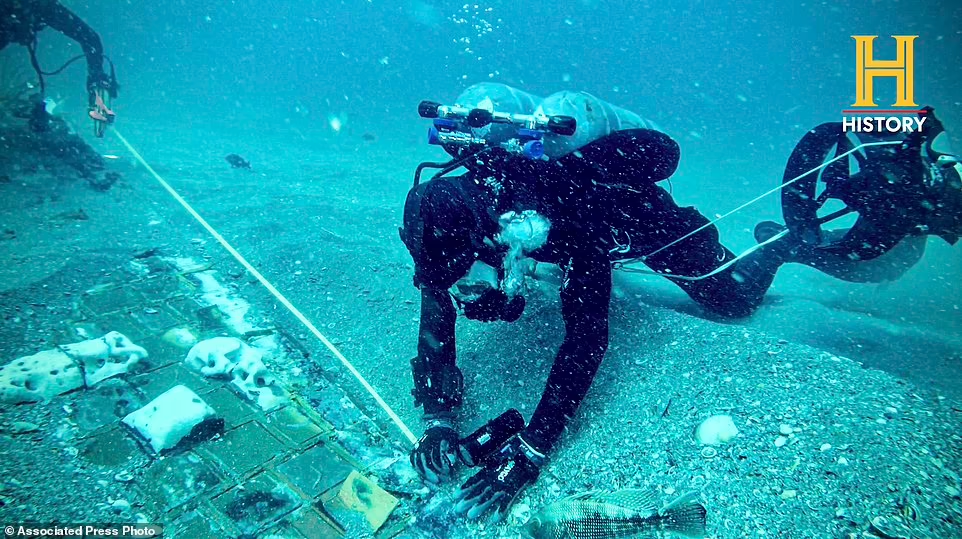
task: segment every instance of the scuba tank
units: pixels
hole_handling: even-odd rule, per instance
[[[630,129],[645,129],[661,131],[655,124],[630,111],[611,104],[585,92],[562,91],[550,95],[541,102],[535,113],[549,116],[562,115],[575,118],[577,127],[574,135],[561,137],[551,134],[545,136],[544,144],[545,154],[550,158],[562,157],[612,133]]]
[[[576,130],[570,135],[547,131],[543,137],[544,155],[552,159],[562,157],[614,132],[632,129],[647,129],[661,131],[656,125],[635,113],[611,104],[585,92],[560,91],[543,98],[504,84],[487,82],[473,85],[462,92],[456,100],[456,104],[471,109],[480,109],[502,113],[550,117],[563,116],[575,119]],[[517,128],[509,124],[492,123],[480,128],[472,128],[472,135],[486,139],[488,144],[497,145],[517,136]]]
[[[542,102],[542,98],[501,83],[484,82],[472,85],[463,91],[456,100],[456,104],[471,108],[478,108],[508,113],[525,114],[533,114],[537,107]]]
[[[471,109],[480,109],[492,112],[515,114],[532,115],[543,98],[500,83],[485,82],[472,85],[463,91],[456,99],[455,104]],[[484,127],[470,128],[473,136],[486,140],[488,144],[495,145],[504,143],[517,136],[517,126],[506,123],[490,123]]]
[[[581,177],[594,165],[609,172],[591,181],[632,186],[648,185],[667,179],[676,169],[680,152],[676,143],[653,123],[630,111],[613,105],[584,92],[558,92],[544,99],[501,83],[480,83],[470,87],[459,95],[454,106],[423,100],[418,107],[419,116],[434,120],[428,131],[428,143],[441,146],[455,159],[446,163],[422,163],[415,172],[414,186],[418,185],[422,171],[426,168],[441,169],[434,177],[440,177],[462,166],[469,168],[484,167],[492,175],[510,169],[515,176],[543,176],[563,169]]]

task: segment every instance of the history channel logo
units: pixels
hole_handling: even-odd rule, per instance
[[[893,61],[876,59],[874,55],[874,46],[877,35],[852,36],[856,43],[856,100],[851,109],[843,110],[843,131],[861,133],[895,134],[921,131],[926,119],[926,111],[920,109],[914,98],[914,42],[920,36],[891,36],[896,42],[896,57]],[[879,79],[894,79],[896,100],[889,109],[883,111],[875,101],[875,82]]]

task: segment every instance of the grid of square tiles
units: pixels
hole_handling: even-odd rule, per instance
[[[188,327],[205,337],[224,333],[219,312],[192,300],[193,284],[184,275],[162,270],[156,259],[148,259],[152,276],[119,285],[108,285],[84,296],[76,311],[82,321],[70,324],[56,345],[75,340],[77,327],[92,335],[111,330],[120,331],[150,351],[148,370],[127,380],[115,379],[80,399],[78,417],[83,417],[84,454],[90,461],[103,466],[121,466],[133,452],[145,450],[116,420],[116,413],[103,413],[106,403],[119,398],[134,410],[175,385],[183,384],[203,398],[225,421],[224,433],[190,447],[177,447],[173,453],[153,460],[133,487],[153,513],[163,516],[176,537],[194,538],[234,536],[242,534],[273,533],[283,537],[304,538],[342,537],[337,525],[324,508],[352,472],[366,468],[333,441],[333,426],[296,398],[280,409],[265,413],[249,404],[224,383],[200,377],[182,365],[185,351],[162,338],[163,332],[176,327]],[[393,522],[377,536],[391,537],[405,527],[405,522]]]

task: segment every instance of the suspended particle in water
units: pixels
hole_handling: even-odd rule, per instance
[[[333,131],[338,132],[342,129],[343,125],[341,119],[336,116],[330,116],[329,119],[329,125]]]

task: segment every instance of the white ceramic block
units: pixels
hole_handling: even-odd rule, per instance
[[[277,384],[275,379],[270,373],[260,358],[251,357],[240,362],[232,372],[233,379],[232,383],[245,397],[254,402],[263,410],[267,411],[275,408],[283,402],[280,396],[282,392]]]
[[[241,395],[254,402],[263,410],[271,410],[279,406],[287,398],[284,391],[262,361],[263,352],[248,345],[239,339],[231,337],[216,337],[199,342],[193,346],[185,359],[186,366],[195,372],[211,377],[230,378],[233,385]]]
[[[217,337],[201,341],[191,348],[185,360],[186,367],[207,377],[229,377],[231,372],[239,362],[252,359],[261,360],[261,352],[248,346],[239,339],[231,337]]]
[[[143,407],[124,417],[123,422],[139,433],[158,454],[175,446],[198,425],[207,420],[215,417],[215,411],[186,386],[178,385],[165,392]]]

